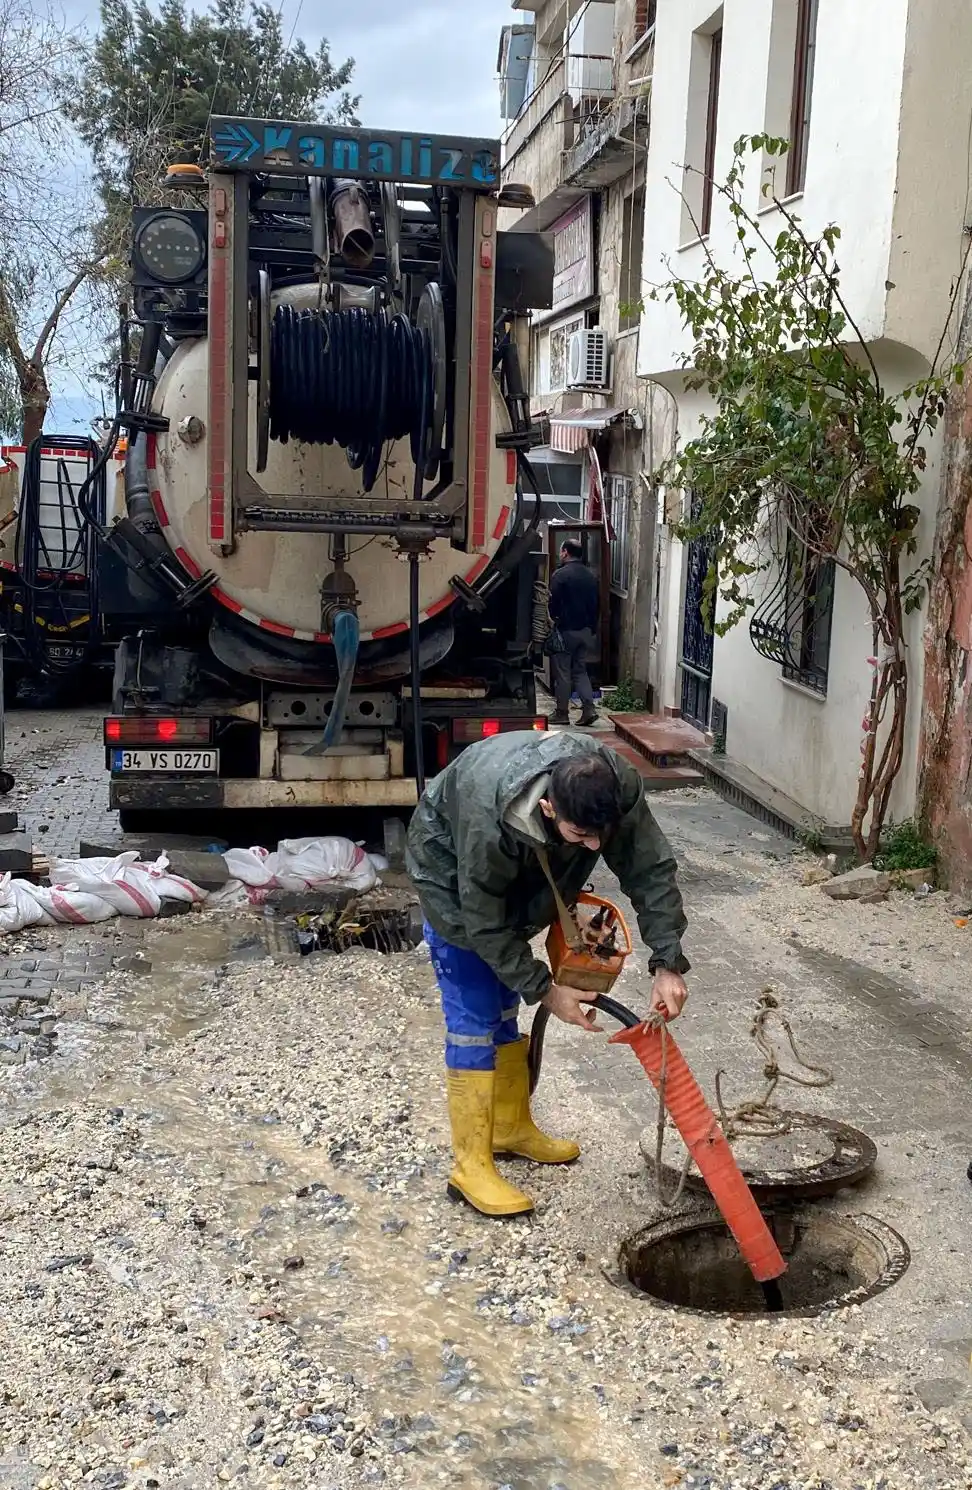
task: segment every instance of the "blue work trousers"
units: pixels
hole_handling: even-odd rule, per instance
[[[475,953],[458,948],[441,939],[427,923],[425,935],[441,996],[446,1028],[446,1064],[449,1069],[482,1071],[495,1069],[495,1051],[497,1046],[516,1042],[519,1038],[518,1020],[520,997],[503,984],[492,969]]]

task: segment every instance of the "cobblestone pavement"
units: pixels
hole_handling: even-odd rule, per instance
[[[967,946],[943,909],[920,911],[927,919],[916,932],[918,910],[901,896],[882,907],[830,906],[805,922],[772,898],[780,879],[798,885],[802,850],[707,792],[695,791],[654,798],[651,807],[676,849],[690,922],[685,948],[693,964],[691,1005],[677,1032],[689,1060],[708,1093],[716,1071],[723,1068],[731,1103],[760,1090],[762,1067],[748,1030],[756,1001],[768,986],[781,998],[808,1059],[831,1068],[835,1084],[822,1092],[784,1087],[783,1104],[843,1119],[867,1131],[879,1145],[879,1168],[866,1187],[828,1203],[838,1210],[872,1212],[900,1231],[912,1249],[913,1266],[898,1287],[868,1306],[867,1319],[908,1358],[920,1391],[938,1404],[956,1401],[972,1421],[972,1301],[968,1288],[968,1238],[972,1233],[972,1190],[965,1173],[972,1151],[972,984],[965,976]],[[80,836],[109,836],[123,846],[116,819],[107,811],[99,712],[15,711],[8,716],[8,761],[18,780],[13,799],[33,833],[51,854],[75,854]],[[587,1121],[625,1133],[634,1177],[646,1174],[637,1146],[655,1116],[652,1091],[630,1054],[560,1028],[551,1028],[542,1090],[553,1103],[569,1087],[587,1107]],[[117,929],[92,928],[91,932],[44,932],[2,947],[0,1002],[28,1021],[100,977],[111,959],[123,954]],[[645,1008],[648,954],[637,952],[616,993],[635,1009]]]
[[[18,811],[34,839],[35,847],[49,857],[76,857],[81,837],[121,839],[117,815],[108,811],[108,776],[104,766],[102,727],[105,709],[92,710],[17,709],[6,712],[5,768],[15,776],[16,786],[0,805]]]

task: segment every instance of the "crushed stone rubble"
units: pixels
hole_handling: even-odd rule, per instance
[[[440,1070],[441,1035],[431,970],[421,953],[388,957],[356,952],[283,964],[266,959],[225,965],[206,980],[187,962],[158,995],[189,1010],[120,1045],[103,1026],[42,1066],[7,1068],[0,1091],[0,1317],[5,1321],[0,1390],[0,1484],[42,1490],[86,1484],[102,1490],[210,1490],[216,1483],[335,1490],[357,1485],[463,1486],[510,1490],[596,1490],[683,1486],[694,1490],[969,1490],[972,1474],[968,1438],[947,1413],[926,1411],[858,1316],[735,1320],[667,1311],[610,1284],[617,1243],[639,1216],[630,1158],[604,1125],[579,1165],[562,1172],[529,1171],[535,1217],[498,1225],[447,1203],[448,1139]],[[788,922],[805,903],[794,862],[758,914]],[[102,1012],[129,1000],[133,974],[116,968],[91,1000]],[[573,1095],[563,1078],[544,1096],[546,1120],[569,1131]],[[156,969],[167,940],[183,933],[176,923],[154,931]]]

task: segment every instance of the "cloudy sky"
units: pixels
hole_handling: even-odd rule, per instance
[[[364,0],[339,4],[332,0],[282,0],[285,23],[310,46],[327,35],[336,63],[351,55],[356,61],[354,90],[361,94],[360,118],[367,126],[494,137],[500,133],[498,86],[495,73],[500,27],[518,18],[509,0]],[[56,377],[56,401],[48,423],[69,428],[86,425],[92,409],[81,364],[61,369]],[[98,18],[98,0],[64,0],[71,23],[96,28]],[[206,0],[196,0],[194,8],[203,10]]]
[[[362,95],[361,119],[369,126],[406,130],[449,131],[491,136],[499,131],[498,96],[495,68],[501,26],[517,18],[509,0],[356,0],[282,0],[281,9],[286,27],[310,46],[326,35],[336,62],[351,56],[356,60],[355,90]],[[60,0],[71,22],[95,30],[98,20],[98,0]],[[191,9],[205,10],[207,0],[186,0]]]
[[[358,0],[356,6],[305,0],[296,31],[310,40],[317,26],[328,37],[336,60],[349,55],[356,59],[357,90],[362,94],[361,118],[366,124],[380,127],[491,135],[499,133],[498,96],[495,68],[500,28],[515,17],[509,0],[393,0]],[[285,14],[293,20],[301,0],[286,0]]]

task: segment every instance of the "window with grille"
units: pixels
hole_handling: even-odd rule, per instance
[[[791,542],[787,553],[786,594],[787,638],[783,663],[783,676],[825,696],[828,688],[835,575],[835,563],[811,553],[801,544]]]
[[[631,561],[630,537],[633,488],[633,480],[623,475],[607,474],[603,477],[605,505],[608,519],[613,535],[611,546],[611,591],[623,598],[629,593]]]

